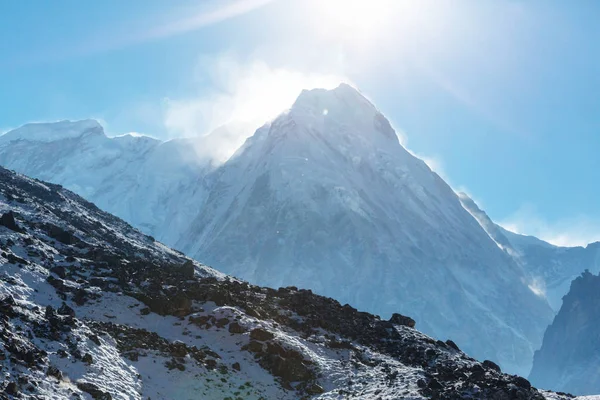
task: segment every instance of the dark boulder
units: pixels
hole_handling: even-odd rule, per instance
[[[59,278],[64,279],[67,277],[67,272],[65,267],[63,266],[55,266],[50,269],[50,273],[51,272],[57,275]]]
[[[229,319],[225,317],[226,318],[221,318],[217,320],[216,319],[215,325],[216,327],[221,328],[225,327],[229,322]]]
[[[250,334],[250,338],[256,340],[261,341],[265,341],[273,339],[274,337],[273,333],[270,332],[261,328],[256,328],[252,330]]]
[[[394,313],[390,319],[389,322],[390,322],[395,325],[399,325],[406,326],[413,328],[415,327],[415,320],[409,317],[396,313]]]
[[[192,279],[194,278],[195,268],[194,264],[191,260],[187,260],[181,267],[181,272],[185,279]]]
[[[75,317],[75,311],[64,302],[62,304],[57,311],[58,314],[61,315],[66,316]]]
[[[14,382],[9,382],[7,386],[5,388],[5,392],[10,395],[15,396],[17,395],[19,391],[18,388],[17,384]]]
[[[7,295],[7,296],[1,299],[0,300],[0,314],[5,315],[9,317],[14,317],[17,313],[15,312],[13,307],[17,304],[16,303],[14,299],[11,295]]]
[[[174,341],[170,346],[170,352],[173,357],[181,358],[186,356],[188,353],[187,347],[186,346],[183,342],[179,341]]]
[[[81,288],[77,289],[73,296],[73,301],[79,306],[81,306],[85,304],[88,299],[88,294],[86,290]]]
[[[470,380],[477,382],[484,381],[486,377],[485,373],[485,369],[479,364],[474,364],[471,368]]]
[[[430,389],[434,391],[438,391],[442,389],[443,389],[443,385],[437,380],[438,379],[432,378],[429,382],[427,386]]]
[[[484,360],[482,364],[486,368],[494,370],[498,372],[501,372],[501,368],[497,364],[492,361],[488,360]]]
[[[456,344],[456,343],[451,340],[448,340],[445,342],[447,346],[457,351],[460,351],[459,347]]]
[[[110,394],[99,389],[95,384],[87,382],[78,382],[77,385],[78,389],[89,394],[94,400],[112,400],[112,396]]]
[[[246,330],[245,328],[238,323],[237,322],[233,322],[229,324],[229,328],[228,329],[230,333],[237,334],[241,334],[245,332]]]
[[[314,372],[300,360],[296,358],[285,358],[278,356],[273,356],[268,358],[272,368],[269,368],[274,375],[280,377],[286,382],[302,382],[310,380],[314,378]]]
[[[14,217],[14,213],[11,211],[8,212],[1,215],[0,218],[0,225],[4,226],[7,228],[17,232],[23,232],[23,231],[17,224]]]
[[[311,385],[309,385],[306,389],[306,393],[310,395],[318,395],[323,393],[326,391],[321,386],[315,383]]]
[[[85,353],[82,358],[82,361],[87,364],[89,365],[93,363],[93,358],[91,354],[87,353]]]
[[[259,353],[263,352],[263,345],[262,343],[257,341],[251,340],[248,344],[242,347],[243,350],[247,350],[253,353]]]
[[[58,380],[62,380],[63,376],[62,377],[62,373],[57,367],[53,366],[49,366],[47,371],[47,375],[55,378]]]
[[[47,224],[46,231],[48,236],[64,244],[69,245],[73,245],[78,243],[79,239],[73,235],[73,234],[58,226],[50,224]]]
[[[531,388],[531,384],[528,380],[524,378],[519,376],[515,376],[513,380],[516,386],[526,389],[530,389]]]

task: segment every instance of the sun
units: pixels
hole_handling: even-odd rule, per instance
[[[331,33],[343,37],[354,39],[360,37],[364,39],[375,35],[383,31],[388,28],[393,14],[397,11],[400,5],[407,2],[407,0],[321,0],[316,3],[316,13],[320,14],[321,18]]]

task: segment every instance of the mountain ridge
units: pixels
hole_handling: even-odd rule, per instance
[[[500,249],[461,204],[453,190],[421,160],[402,147],[389,121],[363,96],[350,86],[342,85],[336,89],[304,91],[291,109],[255,132],[226,163],[219,166],[189,166],[176,154],[150,152],[152,160],[126,166],[112,162],[100,152],[99,163],[110,166],[103,170],[80,168],[70,167],[62,176],[49,174],[52,168],[38,169],[27,160],[45,159],[45,148],[21,147],[20,161],[11,160],[16,145],[0,144],[0,163],[35,176],[66,184],[131,222],[153,236],[201,260],[247,280],[269,286],[303,286],[384,316],[396,312],[417,315],[423,331],[442,338],[450,336],[474,355],[500,362],[507,371],[526,373],[533,353],[552,314],[549,306],[523,283],[527,277],[513,259]],[[106,184],[90,182],[93,190],[88,193],[77,187],[88,173]],[[171,157],[173,172],[160,169],[166,155]],[[121,184],[116,190],[107,185],[118,177]],[[73,146],[69,154],[78,154],[82,149]],[[186,147],[175,147],[175,151],[187,151]]]

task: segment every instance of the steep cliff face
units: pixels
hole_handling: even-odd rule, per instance
[[[460,192],[459,196],[464,207],[474,216],[490,237],[520,265],[527,276],[527,282],[531,289],[546,299],[556,314],[560,310],[563,296],[567,294],[571,282],[586,269],[594,273],[600,272],[600,242],[591,243],[586,246],[568,247],[556,246],[532,236],[517,234],[507,230],[493,222],[485,212],[478,207],[476,203],[465,194]]]
[[[545,388],[579,394],[596,394],[600,392],[600,277],[585,271],[582,275],[573,280],[570,290],[563,300],[563,305],[552,323],[546,331],[541,349],[535,353],[534,362],[530,377],[535,384]]]

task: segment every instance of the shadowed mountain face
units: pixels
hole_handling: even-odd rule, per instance
[[[84,137],[53,135],[53,141],[40,141],[23,133],[14,138],[0,138],[0,163],[24,173],[64,184],[188,255],[254,283],[276,287],[290,285],[301,286],[386,317],[396,312],[414,315],[423,331],[443,339],[450,337],[474,356],[498,361],[508,371],[526,373],[552,312],[546,301],[529,290],[529,275],[506,251],[502,250],[463,206],[454,191],[423,162],[404,150],[386,118],[356,90],[344,84],[333,90],[304,91],[290,110],[255,132],[229,161],[219,166],[189,162],[178,154],[188,148],[177,143],[144,143],[141,138],[131,138],[129,148],[99,134],[93,143]],[[50,148],[71,145],[69,152],[56,155]]]
[[[582,395],[600,393],[600,376],[598,372],[600,365],[600,348],[598,339],[600,335],[600,277],[587,271],[572,281],[570,290],[563,300],[562,307],[552,323],[546,331],[541,349],[535,353],[534,364],[529,378],[537,384],[546,388],[574,393]]]
[[[0,372],[0,398],[15,398],[172,399],[317,399],[321,400],[377,398],[386,399],[499,399],[566,400],[565,396],[535,390],[526,379],[501,373],[499,367],[490,361],[479,363],[465,354],[451,341],[437,341],[415,330],[413,319],[395,313],[388,321],[305,290],[292,287],[274,289],[256,286],[225,276],[170,249],[60,186],[36,181],[0,168]]]
[[[466,194],[460,192],[459,197],[464,207],[474,216],[489,235],[499,246],[512,256],[528,275],[528,285],[541,296],[545,297],[556,314],[561,308],[563,296],[567,294],[571,281],[587,269],[594,273],[600,272],[600,242],[592,243],[584,247],[566,247],[556,246],[534,237],[517,234],[509,231],[496,224]]]

